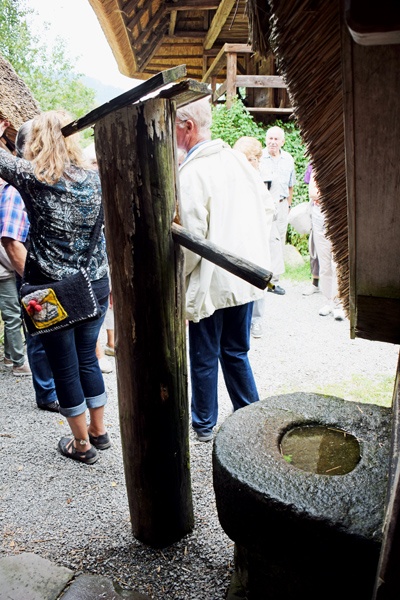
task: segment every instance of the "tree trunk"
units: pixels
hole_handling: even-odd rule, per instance
[[[122,444],[127,491],[134,537],[153,547],[164,547],[179,539],[193,528],[193,519],[189,463],[187,373],[185,336],[182,250],[172,240],[171,225],[175,213],[177,186],[176,159],[174,149],[175,112],[169,99],[150,99],[143,103],[122,108],[99,121],[95,128],[96,151],[102,183],[107,247],[111,267],[116,337],[116,360]]]

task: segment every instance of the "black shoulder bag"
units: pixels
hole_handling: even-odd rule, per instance
[[[40,285],[32,285],[25,282],[25,271],[20,291],[20,297],[23,308],[23,315],[29,333],[33,336],[70,328],[87,321],[95,320],[101,317],[101,308],[93,291],[88,271],[88,266],[99,238],[103,221],[103,209],[101,205],[98,217],[93,229],[84,266],[80,268],[79,272],[62,280]]]

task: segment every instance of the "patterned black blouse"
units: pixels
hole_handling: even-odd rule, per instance
[[[14,156],[5,151],[0,151],[0,176],[19,191],[26,207],[30,222],[30,245],[28,253],[28,262],[34,265],[49,279],[60,280],[77,272],[84,264],[92,230],[97,218],[101,204],[101,189],[98,171],[84,169],[71,165],[56,184],[52,185],[39,181],[35,176],[31,162]],[[89,273],[92,281],[100,279],[108,273],[108,267],[104,236],[101,235],[89,265]]]

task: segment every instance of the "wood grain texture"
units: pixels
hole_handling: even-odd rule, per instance
[[[173,82],[186,76],[186,69],[185,65],[179,65],[181,66],[166,70],[154,75],[151,79],[120,95],[110,101],[91,111],[82,117],[68,124],[62,128],[62,132],[65,138],[95,124],[99,120],[112,112],[139,100],[146,95],[159,89],[165,85]]]
[[[171,101],[164,99],[151,99],[143,103],[123,108],[99,120],[95,130],[96,148],[103,192],[107,249],[110,259],[115,319],[117,376],[123,457],[133,533],[141,541],[153,547],[166,547],[190,531],[193,525],[189,462],[187,376],[183,288],[182,251],[173,241],[170,228],[175,213],[177,186],[174,146],[175,116]]]

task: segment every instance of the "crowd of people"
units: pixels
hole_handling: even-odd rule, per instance
[[[0,309],[4,325],[4,365],[17,376],[32,376],[38,409],[61,413],[68,421],[73,435],[60,439],[59,450],[64,456],[90,465],[98,459],[98,450],[108,449],[111,444],[102,419],[107,398],[102,373],[113,369],[105,355],[114,356],[114,324],[106,247],[103,232],[97,239],[87,268],[94,293],[101,308],[101,318],[39,335],[22,334],[21,310],[18,294],[22,279],[30,284],[51,284],[65,279],[82,267],[96,223],[101,219],[101,190],[94,145],[82,152],[76,136],[63,137],[61,129],[71,118],[62,111],[49,111],[23,124],[17,134],[14,154],[0,150],[0,176],[4,180],[0,192]],[[272,286],[267,291],[282,296],[286,293],[279,283],[284,269],[284,250],[296,176],[293,157],[282,148],[285,142],[284,131],[278,127],[268,128],[264,149],[257,139],[244,136],[232,148],[221,140],[211,140],[211,107],[207,98],[177,109],[176,117],[176,137],[178,149],[180,192],[179,218],[184,227],[225,249],[273,272]],[[261,338],[263,317],[268,303],[267,293],[185,249],[186,299],[192,396],[191,401],[192,425],[199,441],[206,442],[212,439],[218,416],[218,367],[220,363],[234,411],[259,400],[257,388],[249,360],[250,336]],[[305,175],[312,207],[312,284],[303,294],[324,293],[328,304],[320,309],[320,316],[332,314],[336,320],[345,316],[337,299],[337,281],[331,245],[325,234],[325,224],[320,205],[320,195],[310,166]],[[101,327],[107,330],[107,343],[104,352],[99,341]],[[1,136],[9,124],[4,119],[0,124]]]

